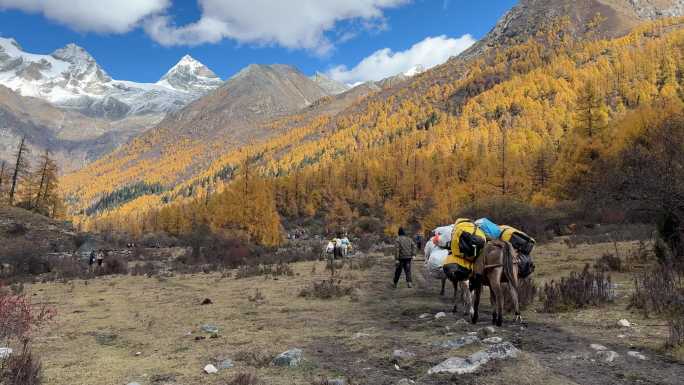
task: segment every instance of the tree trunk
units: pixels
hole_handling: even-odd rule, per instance
[[[9,195],[9,205],[13,205],[15,192],[16,192],[17,182],[19,176],[21,172],[22,163],[22,157],[25,150],[25,136],[21,140],[18,151],[17,152],[17,156],[16,160],[15,167],[12,179],[12,183]]]

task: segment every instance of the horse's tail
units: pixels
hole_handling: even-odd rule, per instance
[[[504,242],[503,249],[503,271],[509,283],[513,288],[517,290],[516,282],[513,278],[513,258],[512,247],[509,242]]]

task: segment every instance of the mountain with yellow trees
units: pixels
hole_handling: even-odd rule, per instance
[[[237,131],[233,126],[207,137],[208,121],[233,112],[225,107],[214,107],[218,92],[202,99],[167,120],[152,131],[83,170],[65,177],[63,186],[73,214],[87,227],[96,230],[126,230],[136,234],[161,230],[173,235],[188,234],[201,222],[215,231],[240,234],[260,244],[275,245],[281,241],[281,219],[319,219],[332,228],[361,226],[378,220],[389,233],[402,223],[421,230],[450,221],[466,208],[498,201],[515,201],[538,207],[551,207],[567,201],[597,204],[606,211],[615,201],[638,212],[646,207],[681,211],[682,183],[669,183],[682,176],[681,157],[684,135],[678,125],[683,111],[684,24],[681,1],[554,0],[546,1],[527,0],[512,9],[482,41],[462,55],[391,88],[323,97],[301,109],[287,107],[266,118],[257,111],[272,111],[272,107],[258,106],[245,117],[245,130]],[[642,171],[668,169],[669,176],[645,186],[633,183]],[[237,140],[228,134],[245,135]]]

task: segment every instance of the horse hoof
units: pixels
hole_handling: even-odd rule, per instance
[[[452,310],[452,313],[456,314],[458,310],[457,307],[458,306],[454,306]]]
[[[478,315],[472,315],[471,318],[471,323],[473,324],[477,324],[478,320]]]
[[[503,318],[501,317],[496,320],[496,325],[497,327],[501,327],[503,324]]]

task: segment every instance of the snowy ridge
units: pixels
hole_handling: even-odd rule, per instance
[[[221,80],[208,68],[187,54],[156,83],[141,83],[112,79],[86,50],[74,44],[70,44],[48,55],[26,53],[14,39],[0,38],[0,83],[22,95],[40,98],[58,106],[78,110],[89,116],[94,116],[118,119],[134,114],[163,113],[179,109],[223,84]]]

